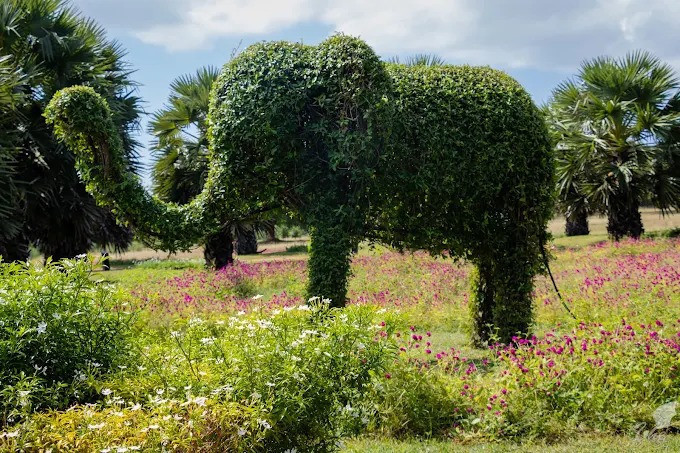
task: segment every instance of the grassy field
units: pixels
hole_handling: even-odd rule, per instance
[[[605,452],[648,453],[675,452],[680,451],[680,437],[671,435],[656,436],[648,439],[617,436],[584,436],[579,437],[556,444],[547,444],[543,442],[525,443],[526,444],[501,442],[495,443],[457,443],[449,441],[434,441],[430,440],[414,441],[403,441],[372,439],[355,439],[347,441],[344,451],[348,453],[440,453],[457,452],[474,453],[479,452],[502,453],[575,453]]]
[[[198,248],[190,251],[171,254],[146,248],[141,243],[135,243],[129,251],[119,254],[112,254],[113,263],[115,268],[129,268],[139,261],[152,260],[166,261],[171,260],[201,262],[203,258],[202,249]],[[549,223],[548,228],[554,237],[554,243],[558,246],[574,247],[591,244],[607,240],[606,226],[607,218],[599,216],[592,216],[589,220],[591,235],[569,238],[564,235],[564,218],[558,217]],[[260,254],[240,257],[242,261],[251,262],[286,259],[304,259],[305,253],[286,251],[309,243],[307,236],[298,238],[290,238],[274,243],[262,243],[259,250]],[[680,214],[676,213],[664,216],[657,210],[650,208],[643,208],[641,212],[646,231],[651,232],[676,228],[680,228]]]
[[[656,428],[652,415],[659,406],[680,399],[680,273],[680,239],[648,238],[610,243],[594,221],[592,237],[556,237],[551,267],[569,313],[545,276],[537,277],[534,294],[535,316],[532,339],[506,349],[477,349],[469,343],[469,265],[448,259],[434,258],[422,252],[400,254],[382,247],[362,247],[353,260],[349,292],[349,313],[360,313],[365,308],[376,317],[371,326],[395,344],[397,356],[385,362],[384,377],[376,376],[377,383],[358,437],[343,438],[343,452],[537,451],[552,452],[629,451],[633,452],[680,451],[679,422],[673,417],[669,427]],[[93,273],[95,279],[112,283],[126,294],[126,309],[138,314],[141,358],[136,370],[119,372],[98,385],[129,401],[158,399],[158,395],[182,399],[186,389],[202,389],[210,396],[224,386],[224,376],[234,370],[218,366],[224,359],[206,356],[225,325],[252,320],[266,327],[272,317],[305,305],[306,252],[299,250],[305,239],[262,245],[262,254],[240,257],[235,266],[216,272],[204,268],[198,251],[169,258],[140,248],[114,259],[114,271]],[[128,428],[108,419],[131,415],[104,407],[44,415],[29,430],[48,422],[57,436],[76,426],[91,437],[92,445],[106,445],[106,431],[94,432],[89,427],[109,423],[114,434]],[[202,329],[189,345],[169,338],[195,325]],[[247,346],[251,358],[278,351],[278,339],[268,346]],[[678,227],[678,215],[655,224],[645,211],[647,229]],[[241,377],[245,391],[264,382],[252,373]],[[239,333],[223,341],[224,348],[238,348]],[[139,411],[134,417],[160,417],[152,412]],[[275,388],[285,388],[291,377],[284,378]],[[172,420],[170,411],[159,420]],[[249,341],[261,341],[252,333]],[[259,365],[274,366],[274,360]]]
[[[607,240],[607,234],[606,229],[607,221],[606,217],[600,216],[591,216],[589,220],[590,234],[586,236],[573,237],[569,238],[564,235],[565,220],[561,217],[557,217],[549,223],[548,228],[555,238],[555,244],[559,246],[578,246],[591,244]],[[646,232],[651,232],[676,228],[680,228],[680,213],[675,213],[664,216],[660,211],[652,208],[643,208],[641,211],[643,224]]]

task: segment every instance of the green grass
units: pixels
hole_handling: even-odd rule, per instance
[[[410,440],[400,441],[392,439],[375,439],[367,438],[346,440],[343,453],[403,453],[490,452],[503,453],[507,452],[566,453],[615,452],[643,453],[664,452],[675,452],[680,451],[680,437],[672,435],[659,435],[648,439],[619,436],[583,436],[557,444],[535,443],[520,444],[503,442],[495,443],[464,443],[451,441],[421,440]]]

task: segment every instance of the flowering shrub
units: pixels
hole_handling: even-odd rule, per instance
[[[173,388],[186,389],[189,385],[195,394],[237,402],[258,408],[262,414],[259,424],[268,432],[261,443],[266,450],[280,451],[290,448],[318,451],[332,450],[343,429],[341,421],[351,407],[361,401],[373,377],[380,372],[391,356],[392,347],[387,338],[387,324],[381,326],[373,308],[359,307],[344,311],[328,309],[317,300],[307,305],[291,306],[274,310],[271,315],[241,314],[222,321],[207,322],[194,318],[173,327],[168,340],[179,353],[170,362],[151,350],[149,369],[162,370],[154,386],[161,387],[168,375],[175,377]]]
[[[0,264],[0,425],[11,422],[21,414],[47,407],[60,408],[73,401],[87,401],[93,397],[91,386],[93,378],[109,371],[125,355],[130,316],[121,311],[122,293],[108,286],[95,283],[90,280],[90,263],[64,261],[58,264],[49,263],[42,269],[23,264]]]
[[[257,425],[252,409],[235,403],[222,404],[211,400],[187,402],[166,401],[145,409],[139,405],[117,405],[99,410],[84,406],[77,406],[61,413],[36,414],[25,424],[0,435],[0,451],[47,451],[51,450],[88,453],[93,452],[110,453],[142,451],[199,451],[229,452],[251,451],[258,446],[264,430]],[[247,435],[243,431],[243,426],[248,426]]]
[[[341,436],[364,427],[369,421],[361,411],[372,382],[395,356],[395,348],[390,333],[394,325],[393,317],[370,307],[353,307],[345,310],[331,309],[317,300],[307,304],[284,308],[265,315],[256,312],[207,321],[199,318],[177,321],[167,330],[162,329],[141,340],[140,355],[136,365],[125,368],[103,385],[100,391],[105,398],[100,408],[79,408],[63,413],[48,414],[12,428],[4,434],[12,445],[38,444],[48,446],[61,445],[64,449],[110,448],[138,446],[145,449],[178,448],[192,451],[191,444],[213,451],[334,451]],[[69,439],[66,433],[70,430],[81,435]],[[187,436],[197,436],[190,444],[186,444]],[[151,436],[151,426],[162,435]],[[182,426],[188,420],[194,420],[193,425]]]
[[[388,372],[389,380],[376,384],[374,397],[378,405],[377,427],[390,434],[481,436],[496,438],[520,436],[524,439],[539,437],[554,438],[585,430],[612,432],[641,433],[656,427],[652,415],[659,406],[680,399],[680,319],[667,325],[658,320],[652,323],[634,326],[624,320],[615,329],[606,329],[600,324],[581,324],[566,335],[551,331],[539,338],[516,339],[512,345],[492,347],[488,353],[472,358],[459,349],[436,347],[428,333],[419,333],[415,326],[409,335],[401,335],[400,358]]]

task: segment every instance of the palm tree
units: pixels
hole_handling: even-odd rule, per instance
[[[651,203],[664,212],[680,208],[680,180],[675,169],[679,158],[677,141],[673,134],[680,124],[680,114],[678,98],[679,81],[671,67],[647,52],[634,52],[621,59],[602,57],[584,63],[576,77],[559,85],[554,92],[549,108],[548,121],[555,136],[558,182],[560,200],[566,208],[567,215],[592,211],[604,212],[608,217],[607,231],[615,241],[624,236],[638,237],[644,232],[639,209],[642,203]]]
[[[434,54],[416,54],[405,58],[403,65],[410,66],[441,66],[446,64],[444,59]],[[402,64],[400,58],[397,56],[389,59],[389,63]]]
[[[138,98],[133,95],[135,84],[129,79],[130,69],[123,60],[125,53],[117,43],[107,39],[104,30],[91,20],[83,17],[64,0],[5,0],[0,6],[0,55],[11,55],[15,66],[28,80],[21,88],[23,99],[17,107],[19,118],[14,129],[17,136],[14,171],[16,179],[31,183],[20,188],[20,195],[12,198],[18,202],[14,218],[21,223],[20,232],[13,238],[0,238],[5,247],[21,243],[22,250],[28,250],[28,241],[33,242],[46,257],[51,256],[55,259],[74,256],[86,252],[95,244],[125,247],[131,242],[132,236],[130,229],[117,225],[110,210],[98,207],[81,182],[74,166],[74,157],[66,148],[55,140],[51,128],[46,126],[43,116],[44,108],[55,92],[62,88],[73,85],[90,85],[109,101],[115,114],[115,121],[123,138],[131,170],[136,170],[136,143],[130,136],[137,126],[140,111]]]
[[[171,83],[171,93],[165,107],[154,114],[148,130],[156,138],[151,148],[157,157],[152,172],[154,193],[163,200],[180,203],[187,203],[202,191],[208,172],[208,125],[207,120],[211,89],[220,72],[215,68],[208,67],[197,70],[196,74],[181,76]],[[245,221],[223,226],[221,231],[205,239],[204,256],[208,265],[219,268],[233,262],[233,235],[237,237],[238,254],[249,254],[257,252],[256,230],[265,225],[260,222]]]
[[[12,261],[24,258],[28,251],[11,245],[11,240],[20,234],[22,223],[18,219],[21,206],[19,184],[16,173],[16,155],[18,151],[18,140],[17,125],[19,121],[18,105],[23,101],[22,86],[28,81],[13,64],[10,56],[1,56],[0,61],[0,255],[4,261]],[[26,241],[18,241],[19,244]]]

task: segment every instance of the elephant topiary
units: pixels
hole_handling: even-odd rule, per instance
[[[56,135],[74,151],[81,176],[94,196],[133,226],[138,235],[157,248],[172,250],[190,247],[227,221],[282,206],[299,215],[311,228],[308,294],[330,298],[335,306],[344,305],[352,251],[363,238],[405,249],[420,249],[470,260],[475,265],[474,296],[471,303],[477,341],[486,341],[494,335],[503,342],[529,330],[531,324],[533,279],[541,266],[542,243],[552,206],[553,167],[550,143],[541,114],[521,85],[503,73],[492,69],[466,66],[410,67],[382,62],[362,40],[337,34],[316,46],[279,42],[254,44],[226,65],[213,88],[209,122],[210,170],[203,192],[189,204],[180,206],[163,202],[149,195],[126,169],[121,144],[105,101],[88,87],[70,87],[57,93],[46,110],[47,120],[54,125]]]

